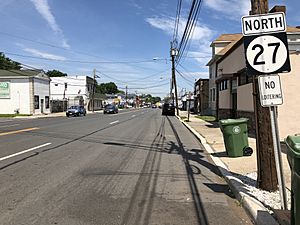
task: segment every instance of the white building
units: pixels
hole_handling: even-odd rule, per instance
[[[80,104],[84,105],[87,110],[92,110],[92,99],[93,95],[94,79],[90,77],[86,76],[69,76],[65,77],[51,77],[51,81],[50,85],[51,95],[50,97],[51,101],[60,100],[58,101],[67,100],[69,105],[74,105],[79,104],[79,101],[81,101]],[[94,99],[95,99],[94,108],[95,110],[101,108],[103,99],[99,98],[99,94],[95,94]]]
[[[33,114],[50,113],[49,97],[50,95],[50,79],[43,71],[39,70],[0,70],[0,114],[12,114],[16,113],[25,114]]]

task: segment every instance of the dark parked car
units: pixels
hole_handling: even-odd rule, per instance
[[[112,104],[109,104],[105,106],[104,109],[104,114],[107,114],[112,113],[113,114],[118,113],[118,107],[116,105]]]
[[[76,106],[71,106],[71,107],[67,109],[66,114],[67,117],[72,116],[78,116],[82,115],[84,116],[86,115],[86,111],[84,107],[85,106],[74,105]]]
[[[164,105],[163,103],[162,110],[162,115],[176,116],[175,115],[175,107],[174,105],[169,103],[165,103]]]

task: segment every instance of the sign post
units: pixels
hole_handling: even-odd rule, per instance
[[[259,76],[258,79],[260,99],[260,102],[263,107],[269,107],[275,158],[276,168],[282,209],[287,209],[287,199],[282,164],[280,141],[276,111],[277,113],[277,105],[283,104],[283,100],[279,75],[273,75],[279,73],[290,72],[290,65],[287,39],[286,34],[286,22],[284,13],[272,13],[270,14],[266,14],[246,16],[242,17],[242,27],[244,38],[244,45],[246,58],[247,74],[252,76],[264,74],[268,76]]]
[[[285,187],[284,175],[283,170],[281,152],[279,132],[276,111],[277,113],[277,105],[283,105],[283,99],[281,87],[280,79],[279,75],[270,75],[272,76],[266,75],[268,76],[259,76],[258,79],[261,105],[264,107],[269,107],[273,142],[276,167],[281,202],[281,206],[283,209],[287,209],[287,197]]]

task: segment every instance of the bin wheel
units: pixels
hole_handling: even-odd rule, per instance
[[[253,149],[250,147],[245,147],[243,150],[243,155],[246,156],[251,156],[253,152]]]

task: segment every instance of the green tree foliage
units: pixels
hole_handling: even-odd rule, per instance
[[[143,99],[146,103],[150,103],[154,104],[161,101],[161,98],[159,97],[154,97],[150,94],[142,94],[140,97],[140,99]]]
[[[20,70],[21,68],[21,64],[10,59],[3,54],[5,53],[0,52],[0,69],[2,69],[6,70],[11,69]]]
[[[50,70],[45,73],[50,77],[66,77],[67,75],[67,74],[57,70]]]
[[[100,84],[96,86],[96,92],[103,94],[110,94],[125,93],[122,91],[118,90],[117,86],[114,82],[111,82],[107,83],[100,83]]]

